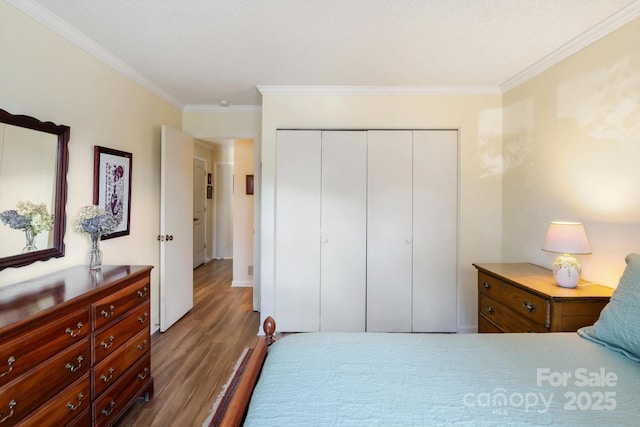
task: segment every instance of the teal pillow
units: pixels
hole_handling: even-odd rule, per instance
[[[640,362],[640,254],[633,253],[628,255],[625,259],[627,266],[609,302],[602,311],[599,318],[594,325],[581,328],[577,331],[579,335],[613,350],[624,354],[632,360]]]

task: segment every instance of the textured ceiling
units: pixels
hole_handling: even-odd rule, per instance
[[[623,9],[637,9],[639,1],[617,0],[89,0],[7,0],[19,7],[25,3],[45,14],[53,13],[59,25],[70,26],[118,59],[180,105],[216,105],[227,99],[232,106],[262,104],[257,85],[282,85],[476,87],[498,87]]]

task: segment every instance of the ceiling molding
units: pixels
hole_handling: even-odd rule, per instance
[[[588,46],[632,21],[640,17],[640,0],[637,0],[627,6],[566,44],[524,70],[502,83],[500,87],[503,93],[507,92],[522,84],[558,63]]]
[[[178,109],[182,110],[184,105],[159,87],[146,79],[134,69],[117,57],[61,19],[39,4],[31,0],[5,0],[10,4],[42,24],[85,51],[116,70]]]
[[[498,95],[502,93],[498,86],[288,86],[258,85],[257,87],[262,95],[295,95],[299,96],[310,95],[335,95],[339,96],[358,95],[374,96],[385,95]]]
[[[232,105],[225,107],[219,105],[195,104],[186,104],[183,109],[184,112],[212,113],[261,113],[262,107],[258,105]]]

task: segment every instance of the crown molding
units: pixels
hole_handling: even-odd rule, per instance
[[[64,38],[116,70],[178,109],[182,110],[184,105],[159,87],[146,79],[133,68],[120,59],[61,19],[44,7],[32,0],[5,0],[10,4],[58,34]]]
[[[231,105],[226,107],[218,105],[200,104],[186,104],[183,109],[184,112],[211,113],[261,113],[262,109],[261,105]]]
[[[632,21],[640,17],[640,0],[637,0],[632,3],[593,27],[527,68],[504,82],[500,86],[503,93],[507,92],[522,84],[558,63]]]
[[[260,85],[256,86],[262,95],[335,95],[339,96],[358,95],[372,96],[387,95],[500,95],[502,92],[498,86],[282,86]]]

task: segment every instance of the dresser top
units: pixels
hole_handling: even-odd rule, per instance
[[[87,265],[73,267],[5,287],[0,288],[0,330],[8,325],[38,314],[82,296],[88,296],[119,282],[123,279],[137,273],[144,273],[150,270],[151,266],[112,265],[104,266],[97,270],[90,270]]]
[[[496,276],[515,285],[523,285],[536,292],[554,299],[571,298],[594,298],[609,297],[613,294],[614,289],[590,282],[581,279],[576,288],[565,288],[558,286],[552,274],[551,270],[529,263],[487,263],[477,264],[472,264],[479,270],[491,275]]]

